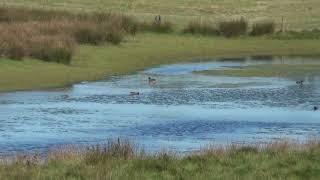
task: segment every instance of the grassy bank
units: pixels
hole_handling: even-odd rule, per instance
[[[103,45],[105,46],[97,46],[81,45],[75,53],[70,65],[65,65],[53,63],[41,62],[37,60],[28,59],[23,61],[14,61],[2,58],[0,62],[0,76],[5,78],[0,78],[0,91],[21,90],[60,87],[81,81],[94,80],[115,75],[132,73],[150,67],[168,63],[175,63],[189,61],[202,57],[235,57],[251,55],[320,55],[320,42],[315,40],[274,40],[262,38],[242,38],[236,39],[212,38],[197,36],[170,34],[142,33],[144,34],[139,34],[134,38],[128,37],[125,42],[117,46]]]
[[[320,179],[320,143],[317,141],[311,141],[305,144],[301,144],[286,142],[277,142],[263,145],[251,146],[230,146],[222,148],[216,147],[211,147],[204,149],[200,152],[195,153],[184,156],[179,156],[164,151],[153,155],[148,155],[137,149],[127,141],[120,140],[118,141],[111,141],[105,145],[92,147],[85,150],[80,150],[76,148],[70,148],[52,151],[44,160],[35,155],[18,156],[15,160],[0,163],[0,178],[4,180],[17,179],[31,180],[44,179],[133,179],[220,179]]]

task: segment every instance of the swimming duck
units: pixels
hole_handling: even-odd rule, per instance
[[[313,108],[314,111],[317,111],[318,109],[317,105],[316,107],[315,105]]]
[[[300,80],[295,82],[297,83],[295,84],[302,85],[303,85],[304,81],[305,80]]]
[[[140,93],[138,92],[130,92],[130,95],[133,96],[140,95]]]
[[[149,84],[155,84],[156,83],[156,79],[154,79],[150,77],[148,79]]]

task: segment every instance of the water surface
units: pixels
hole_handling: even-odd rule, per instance
[[[296,85],[295,79],[288,77],[261,78],[257,77],[247,78],[208,76],[192,73],[196,71],[229,68],[237,68],[249,65],[277,63],[310,64],[320,63],[317,58],[305,60],[304,58],[272,59],[250,58],[252,59],[227,59],[216,61],[167,65],[154,68],[135,74],[126,76],[113,77],[103,81],[77,84],[70,88],[62,90],[21,92],[7,93],[0,94],[0,145],[1,153],[35,150],[43,151],[50,147],[63,144],[77,144],[100,143],[109,138],[124,137],[132,139],[149,151],[154,151],[164,148],[182,152],[199,149],[203,145],[214,143],[218,144],[239,143],[257,143],[266,142],[280,138],[291,138],[303,140],[311,136],[318,136],[320,132],[320,113],[312,110],[314,105],[320,105],[320,76],[311,74],[300,78],[306,80],[305,86]],[[149,76],[157,79],[157,85],[150,86],[147,80]],[[131,91],[140,92],[140,96],[129,96]]]

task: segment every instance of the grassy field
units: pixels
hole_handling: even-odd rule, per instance
[[[66,9],[69,10],[102,11],[110,10],[134,15],[140,19],[152,20],[156,14],[160,14],[164,16],[168,19],[179,25],[185,24],[192,19],[206,19],[214,22],[219,19],[243,16],[254,21],[264,19],[274,19],[280,27],[283,17],[287,28],[301,29],[316,28],[320,26],[320,1],[316,0],[236,0],[163,0],[159,1],[143,0],[3,0],[1,4],[8,5],[29,6],[33,7],[52,8]]]
[[[38,155],[20,156],[14,161],[9,161],[0,165],[0,177],[2,180],[21,179],[25,180],[56,179],[72,180],[91,179],[135,179],[139,180],[144,179],[244,179],[288,179],[292,180],[297,179],[320,179],[320,144],[316,141],[311,141],[305,144],[298,144],[286,141],[256,146],[230,146],[223,148],[216,147],[204,149],[200,152],[183,156],[176,155],[164,151],[154,155],[147,155],[136,149],[126,141],[115,141],[106,145],[101,145],[99,148],[93,147],[85,151],[81,151],[70,148],[63,150],[57,150],[50,152],[46,159],[41,159]]]
[[[186,35],[143,33],[134,38],[128,37],[126,42],[118,46],[113,46],[109,45],[103,46],[81,46],[77,49],[71,65],[64,65],[60,64],[43,62],[29,59],[22,61],[14,61],[6,59],[1,59],[0,68],[0,76],[5,78],[0,78],[0,91],[21,90],[60,87],[78,82],[99,79],[113,75],[132,73],[150,67],[168,63],[174,63],[188,61],[206,57],[234,57],[252,55],[320,55],[320,42],[313,40],[274,40],[262,38],[252,38],[234,39],[199,37]]]

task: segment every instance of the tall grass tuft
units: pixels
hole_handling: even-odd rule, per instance
[[[207,22],[201,23],[197,21],[192,21],[183,29],[183,33],[197,34],[204,35],[219,35],[219,32],[216,27],[212,25]]]
[[[35,58],[50,62],[55,62],[69,64],[71,60],[75,47],[75,42],[73,38],[63,33],[59,33],[49,34],[53,31],[59,31],[56,29],[50,30],[51,25],[40,23],[0,23],[0,32],[1,30],[0,39],[2,40],[0,44],[0,55],[14,59],[20,60],[26,56]],[[55,28],[59,28],[57,25]]]
[[[158,21],[154,21],[152,22],[145,22],[139,23],[138,28],[141,31],[147,31],[159,33],[168,33],[173,32],[173,24],[171,22],[167,21],[163,21],[157,22]]]
[[[218,29],[221,35],[229,38],[232,37],[237,37],[243,35],[244,35],[247,33],[248,25],[248,21],[243,18],[241,18],[239,19],[227,21],[223,21],[219,22],[218,27]]]
[[[102,162],[106,162],[108,160],[112,158],[124,159],[126,160],[131,159],[135,156],[136,152],[136,148],[133,144],[133,143],[126,139],[122,139],[118,138],[119,139],[111,139],[105,144],[92,146],[87,148],[87,151],[85,151],[84,158],[86,163],[89,164],[97,164]]]
[[[271,22],[258,22],[254,24],[253,23],[252,29],[250,33],[251,36],[255,36],[268,35],[273,34],[275,31],[275,23],[270,21]]]
[[[70,64],[74,50],[75,46],[75,43],[73,39],[67,36],[59,35],[55,36],[39,36],[35,37],[30,40],[31,46],[27,49],[26,53],[31,57],[43,60],[49,62],[54,62],[66,64]]]
[[[98,45],[106,43],[117,44],[122,42],[126,34],[136,35],[138,28],[138,23],[131,17],[115,13],[85,13],[79,14],[62,11],[7,7],[0,7],[0,40],[0,56],[4,56],[13,59],[22,59],[25,57],[31,57],[51,62],[66,63],[70,63],[74,50],[78,44],[85,44]]]

